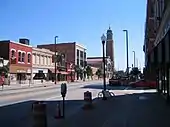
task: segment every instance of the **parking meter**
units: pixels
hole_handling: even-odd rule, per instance
[[[67,87],[66,83],[62,83],[61,86],[61,93],[62,97],[66,97],[65,96],[67,92]]]

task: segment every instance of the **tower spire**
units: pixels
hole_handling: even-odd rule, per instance
[[[109,31],[111,28],[109,23],[109,25]]]

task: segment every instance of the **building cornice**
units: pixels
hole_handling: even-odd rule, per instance
[[[158,29],[156,38],[154,44],[154,46],[155,48],[164,37],[170,28],[170,3],[168,3],[168,4],[165,11],[164,15],[163,15],[161,23]]]

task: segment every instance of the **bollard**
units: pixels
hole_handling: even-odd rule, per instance
[[[56,111],[56,113],[54,117],[57,119],[58,119],[62,118],[61,111],[60,104],[57,104]]]
[[[93,108],[92,101],[92,93],[88,91],[87,91],[85,92],[84,93],[84,99],[85,105],[84,103],[83,109],[89,109]]]
[[[33,127],[47,127],[47,121],[46,108],[46,104],[41,102],[37,102],[33,103],[33,107],[32,105],[33,111],[33,119],[34,123],[33,121]]]

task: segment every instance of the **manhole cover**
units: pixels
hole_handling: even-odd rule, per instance
[[[139,99],[140,100],[144,100],[148,99],[148,98],[144,96],[140,96]]]

